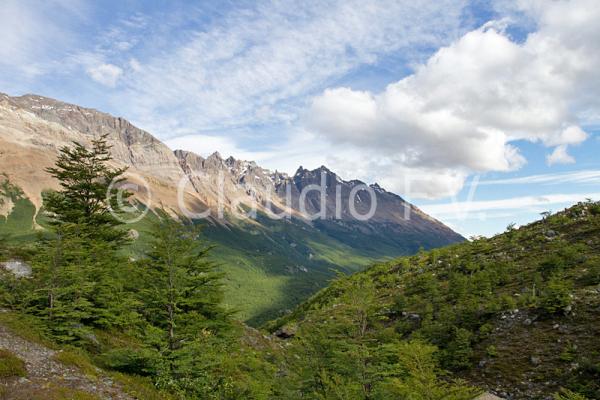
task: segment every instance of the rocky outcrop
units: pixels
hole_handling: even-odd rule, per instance
[[[12,259],[14,260],[9,260],[4,262],[0,262],[0,268],[8,272],[9,272],[17,278],[22,278],[30,276],[32,273],[32,266],[23,261],[16,259]]]

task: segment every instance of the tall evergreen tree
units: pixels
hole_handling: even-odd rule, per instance
[[[90,149],[79,143],[61,149],[55,166],[46,170],[60,182],[61,190],[44,193],[44,206],[50,217],[52,235],[42,236],[38,244],[38,254],[34,261],[35,281],[38,289],[30,295],[29,303],[31,308],[49,320],[52,331],[58,339],[68,341],[80,339],[87,330],[87,326],[93,325],[106,327],[125,324],[127,319],[135,318],[133,297],[124,291],[123,284],[126,278],[123,272],[127,260],[118,252],[127,241],[127,231],[118,228],[121,223],[110,210],[117,204],[118,189],[114,186],[123,181],[123,169],[114,169],[109,166],[111,158],[106,136],[93,140]],[[129,194],[124,192],[123,197],[127,198]]]
[[[65,231],[75,227],[75,234],[115,245],[121,245],[126,239],[127,232],[114,228],[122,224],[111,212],[111,208],[116,207],[119,195],[117,185],[124,180],[123,175],[127,168],[113,169],[107,164],[112,160],[106,134],[92,141],[91,149],[86,148],[83,144],[74,141],[72,147],[64,146],[61,150],[54,167],[45,170],[58,180],[62,189],[58,191],[52,191],[44,193],[44,207],[51,217],[51,223],[59,230]],[[122,198],[127,198],[131,193],[124,192],[120,194]]]
[[[209,248],[201,246],[198,241],[198,229],[188,221],[181,223],[162,212],[151,233],[153,238],[145,272],[148,286],[142,291],[145,312],[150,323],[156,328],[154,345],[163,353],[165,364],[165,378],[161,380],[188,393],[205,393],[206,387],[218,384],[217,380],[210,379],[210,370],[216,360],[213,348],[222,347],[226,339],[225,335],[231,327],[228,315],[221,305],[222,297],[221,273],[216,271],[216,265],[207,259]]]

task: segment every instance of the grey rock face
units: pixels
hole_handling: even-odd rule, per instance
[[[32,269],[30,265],[20,260],[15,259],[4,262],[0,262],[0,268],[1,268],[11,273],[18,278],[22,278],[30,276],[32,273]]]

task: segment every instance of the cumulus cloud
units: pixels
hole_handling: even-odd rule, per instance
[[[388,169],[424,171],[423,180],[430,189],[424,192],[448,192],[444,179],[435,179],[455,170],[455,182],[473,172],[518,170],[526,161],[517,148],[519,140],[535,142],[555,149],[548,159],[549,164],[575,162],[566,149],[586,140],[588,136],[581,127],[589,110],[600,105],[597,95],[600,85],[600,26],[597,22],[600,17],[600,10],[593,0],[574,0],[555,2],[541,2],[526,10],[536,19],[538,28],[522,44],[512,40],[504,30],[503,24],[491,23],[466,34],[450,45],[442,48],[412,74],[389,86],[380,94],[341,88],[328,89],[313,99],[307,117],[307,126],[329,140],[353,145],[365,151],[371,150],[389,162]],[[459,182],[453,186],[458,190],[463,184]]]
[[[95,66],[89,67],[87,70],[87,72],[92,79],[97,82],[103,85],[110,87],[115,87],[119,79],[123,73],[122,69],[115,65],[106,63]]]
[[[547,164],[550,166],[557,164],[571,164],[575,163],[575,159],[567,152],[567,145],[558,145],[551,154],[547,156]]]

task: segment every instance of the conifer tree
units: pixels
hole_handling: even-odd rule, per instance
[[[222,297],[221,279],[222,274],[216,271],[216,265],[207,259],[209,248],[201,246],[198,241],[199,230],[188,221],[182,223],[159,211],[160,219],[153,225],[151,249],[146,260],[146,287],[142,292],[145,313],[149,321],[159,331],[155,334],[154,344],[164,356],[165,368],[161,381],[167,386],[190,393],[205,393],[208,387],[218,384],[218,379],[210,379],[211,369],[218,358],[215,349],[222,348],[227,339],[226,335],[231,327],[228,314],[221,305]]]
[[[34,261],[34,278],[38,289],[30,294],[29,307],[49,321],[50,329],[59,340],[68,341],[81,339],[91,325],[106,327],[125,324],[127,319],[136,318],[132,295],[123,291],[125,258],[117,252],[127,242],[125,230],[119,228],[120,222],[111,211],[117,201],[118,189],[114,186],[123,180],[124,169],[113,169],[108,165],[111,160],[110,147],[107,143],[107,134],[93,141],[90,149],[79,143],[61,149],[55,166],[46,170],[60,182],[61,190],[44,193],[44,207],[50,217],[51,235],[42,236],[38,243],[38,254]],[[127,198],[129,194],[124,192],[123,197]]]
[[[56,228],[64,231],[76,227],[74,234],[118,246],[124,242],[127,234],[124,230],[113,229],[122,224],[111,212],[111,208],[117,205],[118,190],[117,185],[124,180],[123,175],[127,168],[113,169],[108,164],[112,159],[110,152],[111,147],[107,143],[107,133],[92,141],[92,148],[88,149],[80,143],[74,141],[72,147],[64,146],[61,150],[54,167],[45,170],[60,182],[61,190],[44,193],[44,207],[51,217],[51,222]],[[131,193],[124,192],[120,194],[122,198],[127,198]]]

